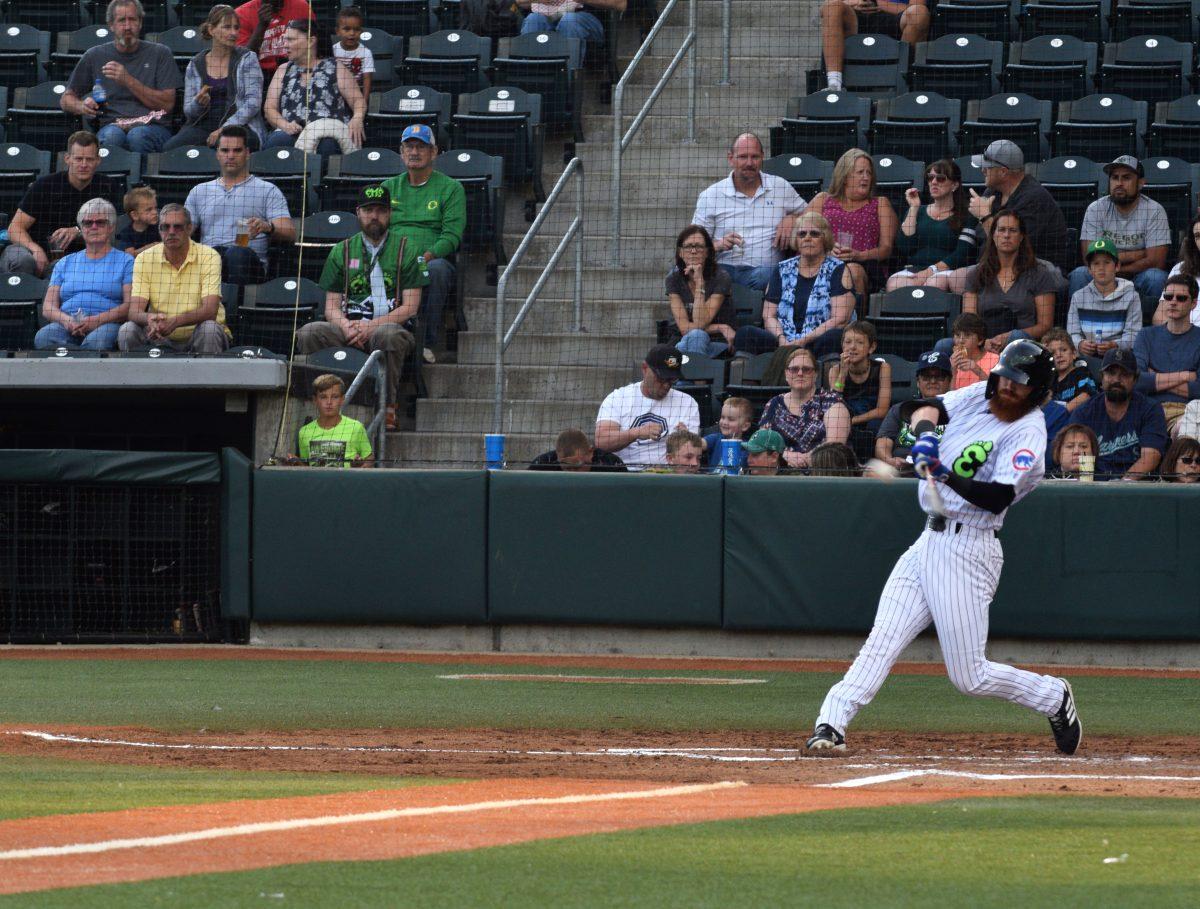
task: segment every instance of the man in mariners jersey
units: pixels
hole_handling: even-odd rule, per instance
[[[928,482],[919,483],[919,503],[929,516],[924,532],[899,559],[883,589],[871,634],[844,678],[828,691],[807,746],[808,751],[845,750],[845,727],[875,696],[902,650],[932,622],[935,626],[949,678],[958,690],[969,695],[1004,698],[1047,716],[1059,752],[1074,755],[1083,736],[1070,685],[1064,680],[989,661],[986,656],[989,607],[1002,571],[1003,554],[998,535],[1008,508],[1032,491],[1044,474],[1047,429],[1039,408],[1051,390],[1055,370],[1048,350],[1032,340],[1010,342],[986,380],[934,399],[913,401],[908,419],[918,437],[911,450],[916,472],[942,484],[943,514],[939,514]],[[947,427],[939,440],[935,427],[943,424]]]
[[[400,262],[401,236],[389,231],[391,200],[387,189],[380,185],[367,185],[361,189],[356,209],[361,232],[335,245],[329,253],[319,283],[326,292],[325,321],[308,323],[297,334],[297,345],[303,354],[338,346],[358,347],[365,351],[384,350],[388,382],[388,428],[395,428],[397,390],[404,359],[416,343],[411,330],[420,305],[421,289],[430,282],[420,250],[408,242]]]

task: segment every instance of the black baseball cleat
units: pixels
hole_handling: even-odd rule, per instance
[[[1054,737],[1057,750],[1066,755],[1074,755],[1080,746],[1082,738],[1082,726],[1078,716],[1071,686],[1065,679],[1061,679],[1065,687],[1065,691],[1062,703],[1056,714],[1048,718]]]
[[[818,724],[815,729],[813,735],[808,739],[805,748],[809,751],[823,751],[827,750],[844,751],[846,747],[844,736],[836,731],[833,727],[827,724]]]

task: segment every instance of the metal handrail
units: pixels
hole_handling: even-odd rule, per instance
[[[697,32],[697,0],[689,0],[689,27],[682,43],[626,132],[622,135],[624,91],[629,80],[659,34],[679,0],[670,0],[630,62],[614,89],[612,101],[613,132],[612,139],[612,265],[620,265],[620,249],[622,212],[621,201],[622,155],[642,125],[654,104],[686,54],[688,58],[688,87],[687,142],[694,143],[697,96],[697,71],[696,54]]]
[[[723,0],[722,11],[722,77],[719,85],[727,86],[731,84],[731,12],[732,0]]]
[[[495,402],[493,433],[503,432],[503,403],[505,386],[504,353],[509,346],[569,243],[575,240],[574,317],[574,332],[582,331],[583,252],[581,238],[584,216],[584,202],[585,188],[583,162],[576,156],[567,165],[542,205],[540,211],[497,281],[495,328]],[[575,215],[507,330],[504,323],[504,313],[508,281],[515,268],[519,265],[571,177],[578,175],[578,186]]]
[[[345,394],[345,400],[349,402],[365,380],[369,372],[374,371],[377,394],[377,407],[375,415],[366,427],[367,437],[372,439],[375,453],[374,466],[381,466],[386,452],[386,421],[387,397],[386,365],[383,350],[376,350],[371,353],[350,384]]]

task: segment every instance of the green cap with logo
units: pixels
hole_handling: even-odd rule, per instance
[[[1085,258],[1089,263],[1095,254],[1104,254],[1108,255],[1115,261],[1119,261],[1119,254],[1115,245],[1111,239],[1107,237],[1101,237],[1088,245]]]
[[[753,434],[748,441],[742,442],[742,446],[747,452],[754,453],[772,452],[783,453],[786,448],[783,438],[778,431],[767,429],[760,429]]]

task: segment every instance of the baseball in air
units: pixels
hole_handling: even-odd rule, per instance
[[[891,464],[883,460],[876,458],[869,459],[865,465],[864,474],[867,476],[881,479],[888,481],[895,479],[899,476],[899,470]]]

